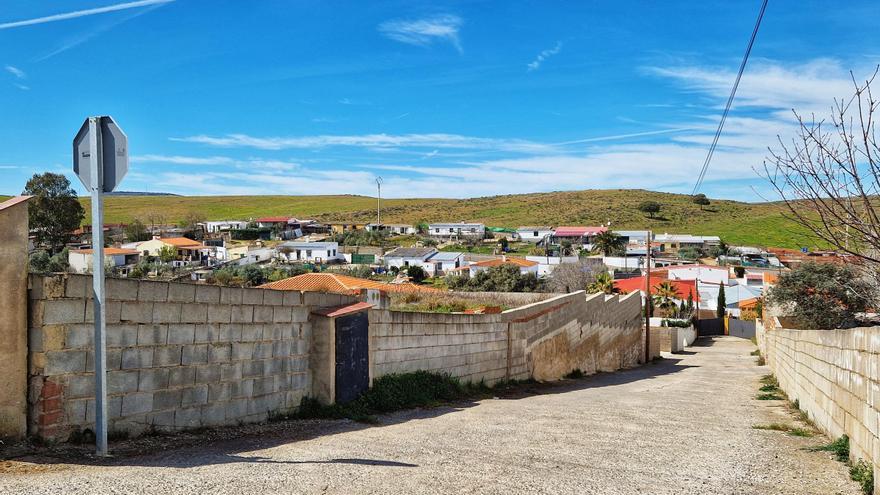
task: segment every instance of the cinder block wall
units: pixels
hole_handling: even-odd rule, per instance
[[[375,310],[370,313],[371,357],[374,378],[387,374],[421,370],[446,372],[469,381],[483,380],[491,384],[506,378],[515,379],[535,378],[541,380],[555,380],[576,369],[589,373],[614,370],[638,364],[643,351],[643,335],[640,319],[641,306],[638,298],[632,295],[623,297],[598,295],[587,297],[583,291],[554,297],[495,315],[475,315],[416,313]]]
[[[835,439],[845,434],[850,438],[851,457],[865,460],[875,465],[875,480],[879,481],[876,467],[880,458],[880,441],[877,436],[880,418],[880,333],[880,327],[860,328],[841,330],[799,330],[782,328],[774,318],[775,326],[772,330],[765,330],[763,325],[757,325],[757,340],[768,365],[791,400],[797,400],[800,407],[820,429]]]
[[[0,438],[23,438],[26,434],[26,395],[27,341],[24,329],[26,325],[27,315],[28,245],[28,210],[27,197],[17,197],[0,203],[0,309],[0,374],[3,378],[0,382]]]
[[[106,303],[109,429],[136,435],[152,429],[166,431],[206,426],[226,425],[265,420],[270,413],[297,407],[304,395],[310,394],[309,357],[310,343],[309,300],[322,297],[298,292],[232,288],[166,282],[108,279]],[[29,349],[29,433],[49,439],[65,440],[74,430],[94,427],[95,408],[94,394],[93,311],[91,300],[91,277],[82,275],[30,276]]]

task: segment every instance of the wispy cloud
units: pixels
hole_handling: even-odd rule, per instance
[[[545,61],[550,57],[557,54],[561,51],[562,46],[562,42],[557,42],[553,48],[541,51],[535,59],[527,65],[528,71],[534,71],[540,68],[544,61]]]
[[[459,30],[463,22],[459,16],[446,14],[421,19],[411,20],[400,19],[383,22],[378,28],[383,35],[393,40],[413,45],[424,46],[437,42],[450,42],[459,52],[463,51],[459,37]]]
[[[107,13],[131,9],[170,3],[176,0],[140,0],[125,3],[121,3],[107,6],[64,13],[12,22],[0,23],[0,30],[29,26],[54,22]]]
[[[291,137],[258,137],[245,134],[230,134],[222,136],[197,135],[170,139],[174,141],[195,143],[224,148],[250,148],[266,150],[301,149],[321,149],[331,147],[351,147],[385,151],[405,148],[438,150],[443,149],[472,150],[478,151],[535,154],[552,154],[570,151],[570,146],[585,143],[628,139],[647,136],[688,131],[689,127],[682,127],[633,133],[594,137],[557,143],[546,143],[522,139],[500,138],[489,138],[441,133],[411,134],[324,135]],[[419,151],[420,156],[425,151]]]
[[[26,91],[30,91],[30,87],[26,85],[19,83],[13,83],[13,85],[19,89]]]
[[[135,155],[131,157],[131,163],[161,163],[187,165],[229,165],[235,162],[232,158],[220,156],[200,157],[173,155],[145,154],[147,155]]]
[[[14,66],[10,65],[6,65],[5,70],[14,76],[18,79],[24,79],[28,76],[24,71]]]

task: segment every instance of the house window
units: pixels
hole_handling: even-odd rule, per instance
[[[312,251],[310,250],[306,250],[306,256],[307,258],[311,258],[312,256]]]
[[[533,237],[537,237],[539,236],[539,232],[538,231],[534,231],[533,233]]]
[[[440,228],[435,228],[435,233],[440,233]]]
[[[455,231],[455,229],[454,228],[450,228],[449,231],[450,233],[454,233]]]

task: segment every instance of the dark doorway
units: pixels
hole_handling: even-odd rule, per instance
[[[724,333],[724,327],[723,318],[711,318],[707,319],[699,319],[696,324],[698,336],[723,335]]]
[[[335,402],[340,403],[345,403],[356,399],[369,388],[369,346],[368,335],[369,321],[367,312],[363,311],[337,318],[335,322],[335,360],[336,364],[335,377]]]

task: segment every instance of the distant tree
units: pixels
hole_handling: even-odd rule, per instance
[[[689,248],[683,248],[678,251],[678,258],[686,260],[695,260],[699,258],[702,253],[696,248],[687,247]]]
[[[638,205],[638,210],[649,215],[650,218],[654,218],[655,214],[659,213],[661,211],[662,207],[660,203],[653,201],[644,201]]]
[[[183,228],[191,236],[196,239],[201,239],[203,236],[202,228],[199,224],[206,221],[207,217],[202,213],[190,211],[183,218],[179,223],[179,227]]]
[[[129,242],[135,242],[144,241],[150,239],[150,235],[145,226],[139,219],[135,219],[124,227],[124,233],[125,239]]]
[[[427,272],[420,266],[414,265],[410,265],[407,270],[407,275],[413,283],[421,283],[428,278]]]
[[[77,194],[70,186],[70,182],[64,175],[47,172],[43,174],[36,174],[27,182],[22,194],[32,196],[28,202],[29,214],[29,228],[36,238],[36,243],[47,248],[52,252],[59,252],[70,239],[71,233],[79,227],[84,217],[84,210],[77,198]]]
[[[254,287],[266,283],[267,279],[265,274],[261,268],[255,265],[248,265],[243,268],[242,278],[247,286]]]
[[[570,240],[563,240],[560,245],[560,256],[570,256],[574,254],[574,251],[572,243]]]
[[[518,266],[508,263],[504,264],[479,271],[476,275],[468,280],[465,290],[489,292],[536,292],[543,289],[543,284],[534,273],[523,274]]]
[[[29,259],[30,271],[36,273],[59,273],[68,271],[69,267],[68,258],[68,250],[66,247],[54,255],[50,255],[46,250],[38,250],[31,254]]]
[[[606,272],[603,272],[596,275],[594,280],[591,284],[587,286],[587,292],[593,294],[597,293],[614,294],[614,284],[611,275]]]
[[[788,272],[781,275],[776,285],[770,289],[767,299],[768,303],[778,307],[789,316],[793,317],[800,328],[821,329],[831,329],[854,325],[856,313],[864,311],[873,304],[876,295],[874,286],[849,265],[807,262]]]
[[[721,283],[717,300],[716,317],[720,318],[724,317],[726,313],[726,309],[727,303],[726,304],[725,286]]]
[[[611,256],[623,254],[625,253],[625,243],[622,237],[609,230],[607,230],[596,235],[592,243],[594,248],[601,252],[605,256]]]
[[[709,255],[714,258],[718,258],[719,257],[728,255],[730,251],[730,247],[722,240],[717,246],[713,246],[709,251]]]
[[[507,238],[506,237],[502,237],[499,242],[500,247],[503,252],[507,252],[509,247],[509,242]]]
[[[706,206],[710,205],[710,201],[705,194],[700,193],[692,196],[692,203],[699,205],[701,210]]]
[[[595,269],[596,265],[583,259],[579,259],[577,263],[565,263],[557,265],[551,273],[548,280],[548,290],[553,292],[564,293],[581,290],[585,290],[595,280]]]
[[[438,245],[438,241],[435,239],[427,237],[425,237],[420,240],[421,245],[425,247],[434,247]]]
[[[694,295],[692,291],[689,291],[687,301],[687,306],[686,306],[688,313],[693,313],[694,309],[695,309],[694,302]]]
[[[171,246],[164,246],[158,250],[158,256],[161,261],[165,263],[169,263],[175,260],[177,256],[176,250]]]
[[[167,221],[167,216],[163,213],[159,211],[153,211],[147,214],[146,219],[150,226],[150,233],[155,235],[157,227],[161,227],[165,225]]]
[[[415,229],[416,227],[416,232],[419,234],[427,234],[429,229],[429,224],[426,222],[420,222],[414,225]]]

